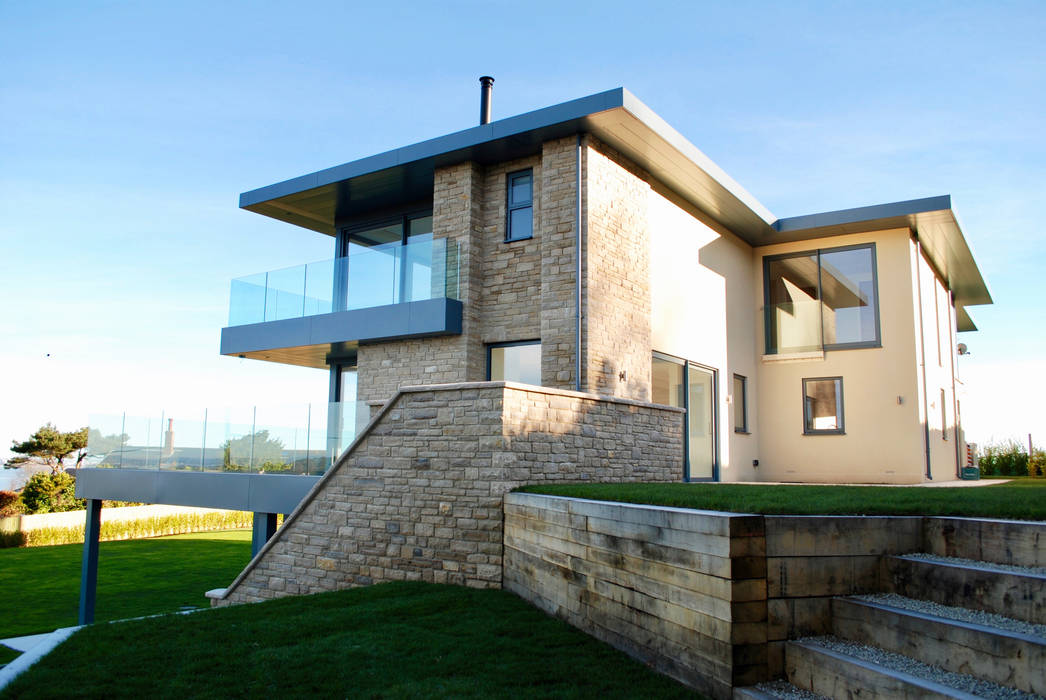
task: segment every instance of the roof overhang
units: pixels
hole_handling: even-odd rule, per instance
[[[624,88],[619,88],[451,134],[243,193],[240,197],[240,207],[328,235],[334,235],[337,221],[358,212],[371,211],[402,202],[431,197],[435,168],[467,161],[488,165],[540,153],[543,142],[586,132],[613,147],[716,222],[750,242],[770,233],[773,215],[704,154]]]
[[[952,209],[950,195],[934,197],[781,219],[774,223],[773,232],[764,243],[771,244],[813,239],[854,233],[897,228],[909,228],[917,237],[925,254],[954,295],[957,311],[959,331],[977,330],[965,307],[993,303],[989,289],[978,268],[971,250],[963,234],[958,220]]]

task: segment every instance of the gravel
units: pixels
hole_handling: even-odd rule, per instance
[[[776,698],[780,698],[784,700],[830,700],[824,696],[816,694],[810,691],[799,688],[783,680],[757,684],[755,688]]]
[[[802,642],[818,646],[893,670],[905,673],[961,691],[985,698],[1007,700],[1042,699],[1042,696],[1034,695],[986,681],[969,675],[950,672],[903,655],[885,651],[876,647],[860,644],[829,636],[799,639]]]
[[[900,555],[904,558],[916,559],[944,564],[967,566],[1026,575],[1039,576],[1046,576],[1046,567],[1030,567],[998,563],[951,557],[939,556],[926,553]]]
[[[854,599],[880,604],[958,621],[982,625],[1010,632],[1038,637],[1046,641],[1046,625],[1027,622],[991,613],[959,607],[947,606],[927,601],[909,598],[894,594],[871,594],[850,596]]]

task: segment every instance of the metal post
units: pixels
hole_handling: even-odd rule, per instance
[[[272,513],[254,512],[253,517],[252,550],[252,558],[258,554],[270,538],[275,534],[277,527],[277,513]]]
[[[82,625],[94,623],[97,580],[98,558],[102,501],[97,499],[90,499],[87,503],[84,545],[82,564],[80,598],[78,624]]]

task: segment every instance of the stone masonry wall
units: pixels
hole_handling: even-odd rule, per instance
[[[678,409],[624,400],[606,400],[596,396],[496,382],[484,382],[402,389],[306,498],[216,604],[221,605],[318,592],[393,580],[420,580],[483,587],[502,586],[502,497],[508,490],[524,483],[551,481],[674,481],[682,477],[682,413]]]
[[[535,339],[541,336],[539,299],[541,292],[542,190],[542,170],[540,157],[535,156],[489,167],[484,176],[482,226],[481,231],[484,254],[479,269],[482,286],[480,294],[481,321],[480,328],[483,343],[504,342]],[[527,240],[506,242],[507,174],[527,168],[533,168],[534,236]],[[469,376],[470,380],[485,380],[485,374],[478,376]]]
[[[540,204],[542,211],[540,286],[540,335],[542,342],[542,385],[567,389],[575,389],[576,357],[576,325],[575,306],[577,201],[576,162],[576,136],[543,143]]]
[[[610,148],[591,138],[587,148],[585,261],[584,280],[585,356],[583,390],[646,401],[650,399],[651,359],[650,233],[648,220],[649,178]]]

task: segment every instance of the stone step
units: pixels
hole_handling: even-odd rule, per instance
[[[927,600],[944,605],[980,610],[1037,624],[1046,624],[1046,576],[1034,569],[928,555],[897,555],[884,558],[884,581],[888,592],[911,598]]]
[[[819,637],[786,642],[785,667],[788,680],[797,687],[832,698],[936,699],[949,698],[968,700],[975,698],[1031,698],[1035,696],[967,675],[953,673],[927,665],[909,657],[872,647],[830,637]]]
[[[832,631],[838,637],[913,657],[925,663],[958,673],[967,674],[1032,693],[1046,694],[1046,639],[1040,626],[1001,618],[981,612],[977,613],[894,596],[867,596],[859,598],[837,598],[832,601]]]
[[[783,680],[773,681],[752,686],[733,689],[733,700],[831,700],[825,697],[797,687]]]

